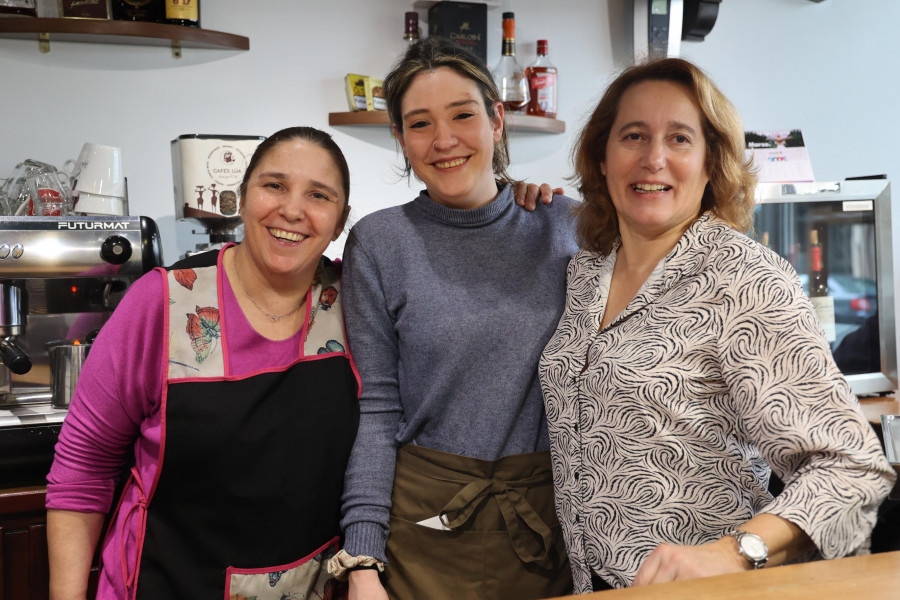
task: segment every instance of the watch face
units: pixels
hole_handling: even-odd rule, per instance
[[[741,537],[740,542],[741,550],[752,560],[761,560],[767,558],[767,548],[763,540],[757,536],[750,534]]]

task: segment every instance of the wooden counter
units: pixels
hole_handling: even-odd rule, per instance
[[[894,396],[860,398],[860,405],[864,414],[871,424],[880,426],[881,422],[881,415],[900,415],[900,401]]]
[[[579,600],[759,600],[767,599],[788,600],[900,600],[900,552],[885,553],[777,567],[714,577],[640,587],[600,592],[578,596]]]

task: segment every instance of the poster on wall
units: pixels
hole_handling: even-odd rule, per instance
[[[760,182],[810,182],[815,181],[811,164],[801,131],[797,129],[783,130],[745,131],[745,145],[747,154],[752,157]]]

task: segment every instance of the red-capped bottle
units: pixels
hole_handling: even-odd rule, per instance
[[[421,34],[419,26],[419,16],[417,12],[413,11],[409,11],[405,13],[404,20],[404,36],[403,36],[406,46],[410,46],[419,41]]]
[[[526,114],[551,118],[555,118],[557,114],[557,68],[550,63],[548,56],[548,40],[537,40],[537,58],[525,71],[528,79],[530,92],[530,99]]]
[[[504,12],[502,21],[503,37],[502,53],[500,60],[491,71],[505,109],[511,112],[524,112],[529,100],[529,93],[527,79],[524,71],[516,60],[515,37],[515,16],[513,12]]]

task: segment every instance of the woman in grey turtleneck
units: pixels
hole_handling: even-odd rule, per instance
[[[429,38],[414,45],[384,81],[388,110],[408,167],[427,187],[413,201],[366,216],[352,229],[344,253],[344,302],[350,346],[362,377],[360,429],[347,472],[344,497],[345,547],[336,570],[350,569],[351,598],[542,598],[570,593],[571,575],[554,510],[547,424],[537,370],[540,353],[555,328],[564,302],[566,265],[576,250],[571,199],[560,196],[531,214],[516,207],[512,197],[502,104],[490,73],[477,59],[450,42]]]

